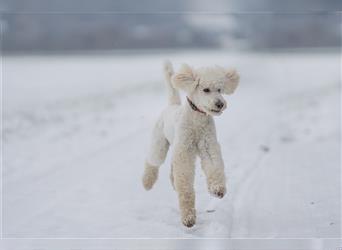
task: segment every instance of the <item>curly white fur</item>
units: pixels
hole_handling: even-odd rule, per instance
[[[234,70],[226,70],[220,67],[193,69],[187,65],[183,65],[178,73],[174,74],[172,66],[170,62],[166,62],[164,66],[165,77],[168,84],[169,96],[169,106],[163,111],[154,128],[152,138],[150,149],[145,165],[145,170],[143,178],[143,184],[146,190],[151,189],[157,180],[159,167],[164,162],[170,145],[173,144],[172,164],[170,177],[173,186],[178,194],[181,217],[183,224],[188,227],[192,227],[196,220],[194,184],[195,162],[196,156],[200,156],[202,168],[206,176],[207,180],[208,189],[211,194],[221,199],[226,194],[226,183],[224,171],[224,165],[221,154],[220,146],[217,140],[214,120],[212,116],[221,114],[227,105],[225,100],[223,99],[222,94],[232,94],[238,85],[239,79],[238,73]],[[186,92],[188,97],[198,110],[194,109],[187,101],[182,106],[177,88]]]

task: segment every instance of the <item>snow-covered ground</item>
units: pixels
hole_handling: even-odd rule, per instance
[[[24,238],[116,238],[120,237],[177,238],[321,238],[339,238],[341,234],[340,105],[340,58],[338,53],[331,52],[321,53],[253,53],[203,52],[128,55],[38,56],[4,56],[3,61],[3,228],[5,237]],[[198,166],[196,176],[196,204],[198,219],[195,228],[187,229],[180,223],[177,198],[169,182],[170,156],[161,168],[160,178],[152,191],[147,192],[142,188],[141,177],[151,129],[160,112],[167,103],[161,64],[164,58],[172,59],[177,69],[182,61],[197,66],[217,64],[236,67],[241,75],[241,83],[235,95],[227,97],[229,107],[224,114],[216,119],[219,140],[222,146],[228,181],[228,195],[220,201],[208,194],[204,177]]]

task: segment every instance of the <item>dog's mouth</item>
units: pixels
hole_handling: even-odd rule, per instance
[[[222,113],[224,109],[206,109],[210,112],[207,113],[210,113],[212,115],[218,115],[222,114]]]
[[[222,112],[221,108],[220,110],[210,109],[211,112],[216,113],[218,114]]]

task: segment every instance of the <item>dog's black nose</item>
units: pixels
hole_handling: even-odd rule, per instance
[[[220,101],[217,101],[215,104],[216,107],[220,109],[222,109],[224,105],[224,103]]]

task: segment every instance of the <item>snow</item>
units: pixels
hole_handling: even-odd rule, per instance
[[[110,54],[54,56],[4,56],[3,61],[3,229],[4,237],[23,238],[257,238],[339,238],[341,234],[340,111],[340,55],[334,52],[290,53],[281,52],[267,53],[229,53],[225,51],[168,52],[155,54]],[[228,193],[224,199],[218,200],[208,194],[204,177],[199,166],[196,173],[196,194],[197,222],[195,228],[187,229],[181,225],[176,195],[169,182],[170,156],[161,168],[159,180],[150,192],[143,190],[141,178],[151,130],[155,121],[167,102],[165,84],[162,77],[162,62],[166,57],[172,60],[177,68],[183,61],[195,66],[216,64],[236,67],[241,75],[241,83],[235,95],[227,97],[228,108],[223,115],[215,119],[228,179]]]

